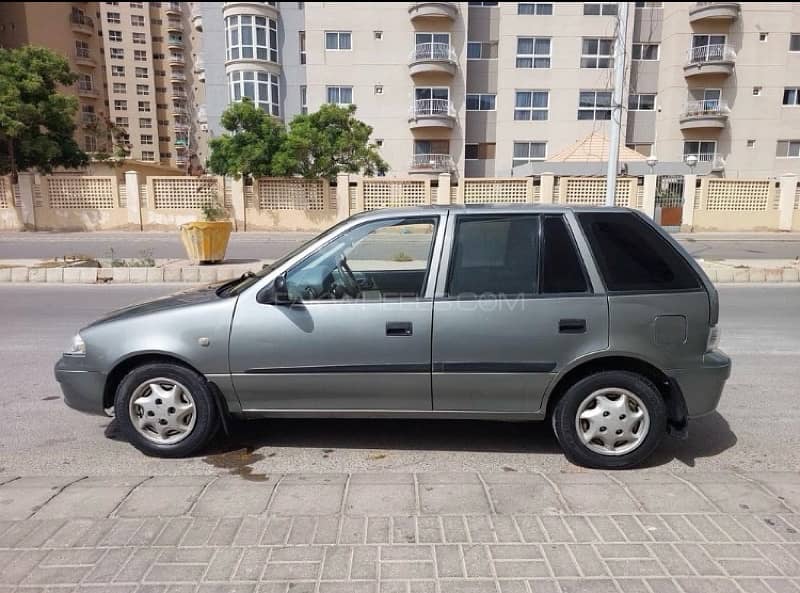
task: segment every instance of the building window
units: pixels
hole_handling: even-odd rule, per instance
[[[655,110],[655,102],[656,94],[630,94],[628,100],[628,109],[632,111],[651,111]]]
[[[306,38],[305,31],[299,31],[299,44],[300,60],[300,64],[306,64],[307,57],[306,46]]]
[[[84,149],[86,152],[93,153],[97,151],[97,141],[96,136],[92,135],[84,135]]]
[[[76,42],[75,40],[76,54],[77,57],[86,58],[90,58],[90,52],[88,43],[84,41],[77,40]]]
[[[119,116],[115,118],[115,125],[118,126],[122,127],[126,127],[130,124],[129,123],[128,117],[123,117]]]
[[[474,143],[472,144],[465,144],[464,151],[464,156],[465,160],[478,160],[478,148],[479,144]]]
[[[479,60],[496,59],[498,56],[498,46],[497,42],[468,42],[467,47],[467,60]]]
[[[150,103],[147,101],[139,101],[138,104],[138,112],[142,113],[146,113],[151,111]]]
[[[384,86],[381,84],[378,84],[374,85],[374,93],[377,95],[382,95],[384,92]]]
[[[611,120],[611,91],[606,91],[582,90],[579,94],[579,106],[577,116],[578,120]]]
[[[582,43],[582,50],[580,68],[613,68],[613,62],[614,40],[601,38],[583,38]]]
[[[142,151],[141,154],[141,160],[146,161],[154,161],[155,159],[155,153],[152,151]]]
[[[498,2],[482,1],[472,1],[468,3],[469,6],[478,7],[494,7],[498,6]]]
[[[145,19],[143,15],[131,15],[131,24],[132,26],[141,27],[145,26]]]
[[[382,40],[383,38],[383,31],[379,30],[375,30],[374,33],[374,39],[377,40]]]
[[[135,70],[135,77],[141,79],[146,79],[149,77],[148,73],[148,69],[145,67],[136,67]]]
[[[263,72],[245,71],[234,71],[229,75],[230,95],[232,101],[241,101],[244,97],[248,98],[264,111],[274,116],[279,116],[279,84],[277,75]]]
[[[783,105],[796,106],[800,106],[800,87],[785,87],[783,95]]]
[[[761,96],[762,92],[762,87],[758,86],[756,86],[752,88],[752,95],[755,96]]]
[[[325,49],[331,51],[344,51],[352,49],[352,34],[348,31],[327,31],[325,34]]]
[[[118,42],[122,42],[123,40],[122,31],[110,30],[108,34],[109,41]]]
[[[709,162],[713,161],[716,154],[717,141],[685,141],[683,150],[684,160],[688,156],[694,156],[701,162]]]
[[[307,85],[300,85],[300,98],[301,114],[307,114],[308,110],[307,105]]]
[[[659,44],[633,44],[632,51],[632,60],[655,61],[659,60]]]
[[[110,48],[110,55],[111,59],[124,59],[124,52],[123,48]]]
[[[611,2],[600,2],[598,3],[584,3],[583,10],[583,15],[617,15],[617,3]]]
[[[129,4],[131,9],[142,9],[144,5],[140,2],[130,2]]]
[[[478,93],[474,94],[466,94],[466,111],[494,111],[496,102],[496,94],[491,94]]]
[[[547,143],[538,141],[527,141],[523,142],[513,142],[513,149],[512,167],[515,167],[533,162],[546,160],[547,152]]]
[[[519,2],[518,5],[518,15],[534,15],[541,16],[553,14],[553,3],[541,3]]]
[[[326,86],[326,99],[327,103],[343,105],[348,105],[353,103],[353,88],[350,86]]]
[[[153,135],[140,135],[140,143],[143,145],[153,145]]]
[[[107,15],[107,23],[112,24],[119,24],[121,23],[121,19],[120,14],[119,12],[108,12]]]
[[[114,100],[114,109],[117,111],[123,111],[127,110],[127,101],[125,100]]]
[[[136,94],[139,96],[149,96],[150,92],[149,86],[145,84],[137,84],[136,87]]]
[[[639,143],[637,144],[626,144],[626,147],[639,153],[645,156],[651,156],[652,152],[653,143]]]
[[[551,64],[551,38],[518,37],[517,43],[516,68],[550,68]]]
[[[514,115],[514,120],[529,120],[542,121],[548,119],[549,96],[549,91],[516,91]]]
[[[759,34],[759,41],[762,42],[767,42],[768,38],[768,33],[764,32],[760,33]]]
[[[78,89],[84,91],[93,91],[93,80],[91,74],[80,74],[77,83]]]
[[[248,15],[238,15],[225,18],[226,38],[226,60],[251,59],[263,60],[278,63],[278,49],[277,24],[275,20],[264,17]]]
[[[112,92],[116,94],[123,94],[127,92],[126,83],[122,83],[114,82],[112,86]]]
[[[790,34],[790,39],[789,52],[800,52],[800,34]]]
[[[137,61],[147,61],[147,54],[146,50],[134,50],[134,60]]]
[[[470,144],[465,144],[465,151],[464,149],[465,160],[491,160],[495,159],[496,153],[496,143],[472,143]]]
[[[139,127],[142,128],[152,128],[152,119],[150,118],[139,118]]]
[[[132,40],[134,44],[146,44],[146,37],[145,33],[138,33],[134,32],[133,34],[132,32]]]
[[[756,140],[754,139],[748,139],[746,142],[746,143],[747,148],[755,148],[756,144]]]
[[[663,8],[663,2],[653,1],[642,1],[638,2],[635,2],[635,8],[639,9],[648,8]]]
[[[111,65],[111,73],[113,77],[124,77],[125,75],[125,67],[120,65],[120,66]]]
[[[779,140],[777,143],[776,156],[780,158],[800,158],[800,139],[796,140]]]

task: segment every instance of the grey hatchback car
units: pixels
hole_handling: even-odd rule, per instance
[[[718,293],[700,267],[669,235],[639,212],[629,210],[530,206],[463,206],[378,210],[350,217],[258,273],[118,310],[82,329],[55,367],[67,405],[88,413],[114,413],[125,436],[144,453],[172,457],[191,455],[204,447],[229,417],[467,418],[512,421],[549,420],[567,457],[577,464],[601,468],[626,468],[642,463],[668,433],[686,436],[688,420],[715,410],[732,363],[718,348]]]

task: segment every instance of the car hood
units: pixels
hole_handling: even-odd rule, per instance
[[[99,318],[87,326],[87,328],[100,324],[115,321],[128,319],[173,309],[192,306],[218,300],[225,297],[218,296],[216,291],[222,283],[218,283],[199,288],[194,288],[151,300],[143,303],[135,304],[113,311]]]

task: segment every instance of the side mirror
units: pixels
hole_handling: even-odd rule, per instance
[[[258,294],[257,299],[261,304],[280,305],[288,305],[293,303],[289,296],[286,280],[286,272],[275,278],[272,284],[266,287]]]

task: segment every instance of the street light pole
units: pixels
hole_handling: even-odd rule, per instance
[[[625,66],[625,46],[627,34],[628,10],[628,2],[618,2],[617,34],[614,47],[614,86],[612,98],[612,111],[610,125],[609,152],[606,192],[606,206],[614,206],[615,200],[616,182],[619,158],[619,148],[623,111],[622,107]]]

